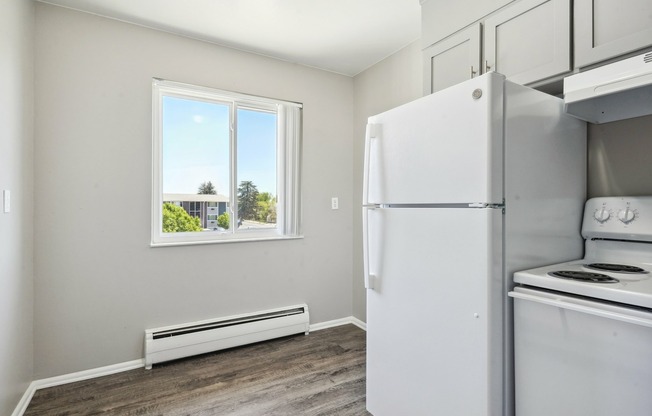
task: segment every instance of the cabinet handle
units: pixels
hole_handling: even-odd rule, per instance
[[[492,67],[489,65],[488,60],[485,60],[485,73],[486,73],[490,71]]]
[[[474,68],[471,64],[470,69],[470,78],[474,78],[475,74],[477,74],[477,71],[474,71]]]

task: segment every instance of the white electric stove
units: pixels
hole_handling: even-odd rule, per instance
[[[581,259],[519,272],[514,275],[515,283],[631,305],[652,308],[652,197],[643,197],[631,198],[621,197],[595,198],[586,202],[581,235],[585,238],[585,257]]]
[[[514,336],[516,396],[516,414],[520,416],[566,415],[581,416],[635,416],[652,414],[652,338],[652,197],[606,197],[590,199],[585,206],[582,235],[585,239],[585,257],[581,259],[519,272],[514,274],[515,289],[508,295],[514,299]]]

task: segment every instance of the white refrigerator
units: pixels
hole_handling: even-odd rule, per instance
[[[369,118],[365,147],[363,206],[364,277],[367,290],[367,408],[374,416],[419,415],[513,415],[512,305],[507,295],[512,286],[512,273],[518,270],[582,257],[582,240],[579,232],[586,191],[586,124],[563,113],[563,100],[510,82],[498,73],[489,73]]]

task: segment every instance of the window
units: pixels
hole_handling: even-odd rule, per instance
[[[217,242],[290,238],[300,236],[300,197],[299,193],[301,104],[252,96],[162,80],[153,79],[153,181],[152,204],[152,246]]]

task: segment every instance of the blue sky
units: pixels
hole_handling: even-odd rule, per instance
[[[225,105],[165,96],[163,100],[163,193],[188,193],[195,194],[201,183],[211,181],[219,194],[229,195],[229,107]],[[244,109],[239,109],[237,114],[238,126],[238,184],[245,180],[251,180],[261,192],[276,194],[276,114]]]

